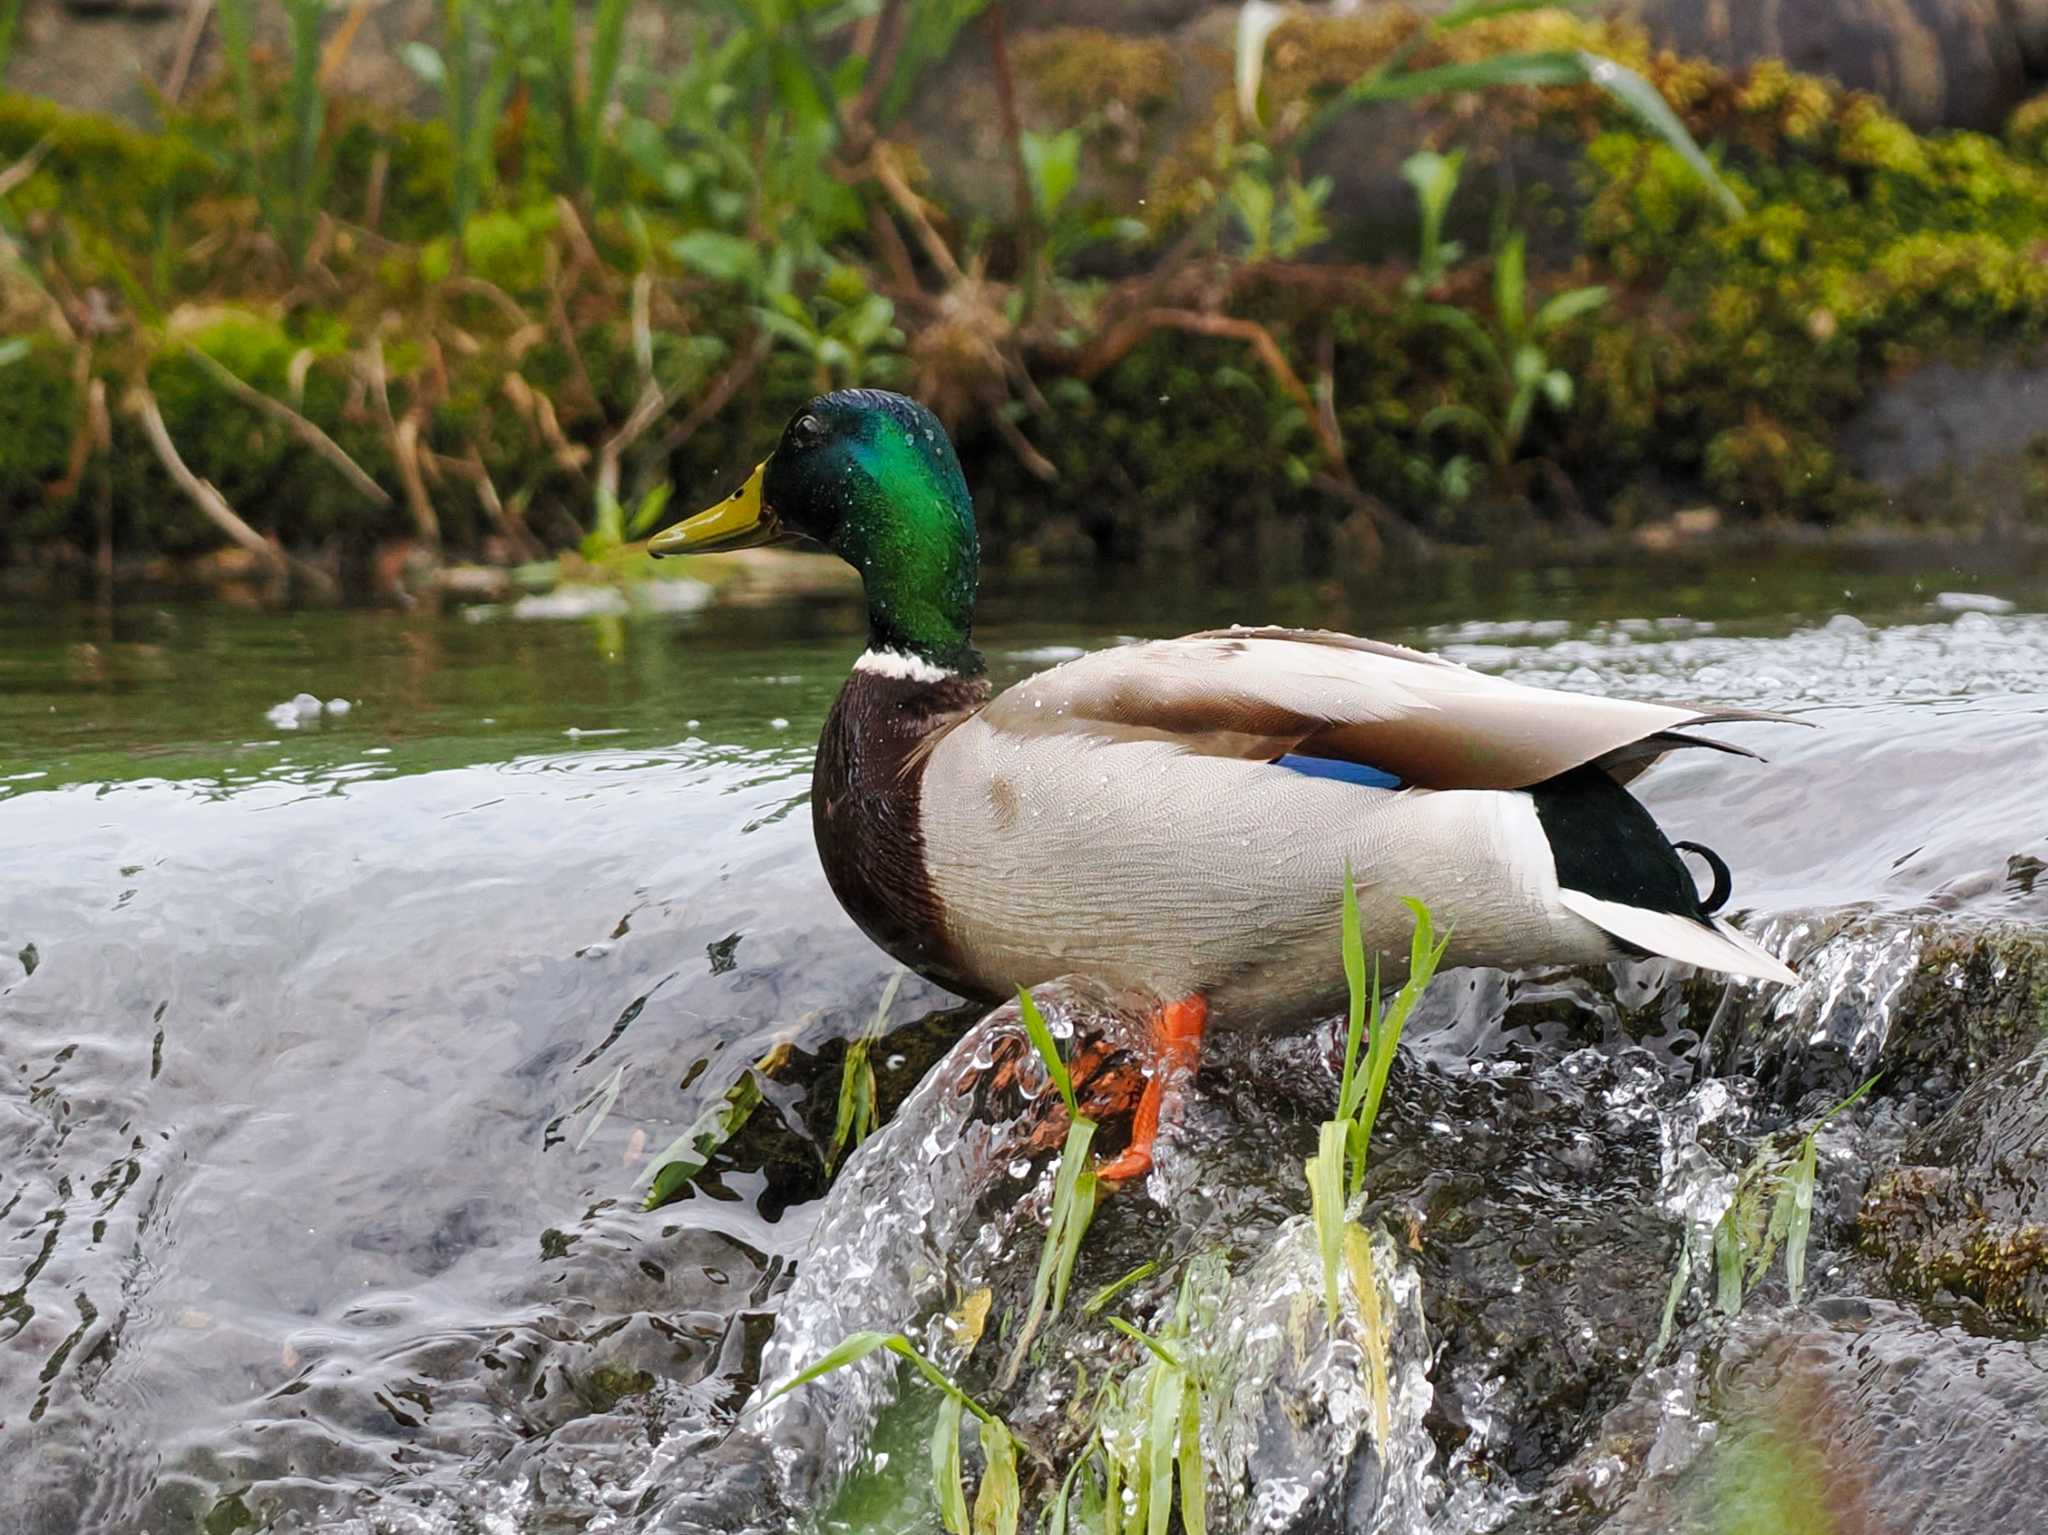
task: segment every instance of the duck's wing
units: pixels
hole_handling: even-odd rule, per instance
[[[989,704],[981,717],[996,731],[1030,735],[1073,732],[1100,737],[1171,740],[1192,753],[1268,761],[1295,755],[1370,766],[1407,784],[1433,788],[1524,789],[1577,767],[1595,763],[1624,783],[1669,749],[1702,746],[1751,755],[1739,747],[1682,733],[1691,727],[1731,721],[1784,720],[1783,716],[1709,706],[1641,702],[1530,687],[1493,677],[1422,652],[1327,631],[1243,627],[1135,644],[1080,657],[1008,689]]]

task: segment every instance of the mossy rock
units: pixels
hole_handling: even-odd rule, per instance
[[[1866,1196],[1861,1215],[1861,1245],[1885,1262],[1894,1284],[1925,1299],[1968,1297],[1996,1316],[2037,1327],[2048,1326],[2048,1043],[2042,1043],[2021,1058],[1973,1083],[1946,1114],[1907,1144],[1898,1166],[1878,1177]]]

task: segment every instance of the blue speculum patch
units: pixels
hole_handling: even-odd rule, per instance
[[[1385,770],[1366,764],[1345,760],[1324,758],[1301,754],[1288,754],[1275,759],[1275,764],[1305,776],[1333,779],[1365,787],[1381,789],[1396,789],[1403,786],[1402,781],[1395,775]]]

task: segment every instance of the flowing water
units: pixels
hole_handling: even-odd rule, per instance
[[[171,603],[0,610],[0,1529],[61,1532],[733,1530],[776,1527],[853,1471],[828,1526],[932,1529],[922,1484],[877,1466],[926,1463],[922,1432],[853,1379],[742,1419],[754,1391],[854,1321],[939,1342],[962,1283],[1027,1285],[1044,1227],[1045,1146],[973,1157],[945,1075],[904,1097],[976,1015],[914,977],[892,992],[874,1060],[890,1125],[833,1184],[824,1171],[846,1041],[874,1028],[893,970],[837,910],[813,858],[805,799],[811,742],[860,639],[851,603],[823,597],[646,617],[524,622],[503,613],[258,615]],[[1788,1455],[1919,1521],[1838,1526],[1930,1530],[1996,1485],[2010,1517],[2048,1516],[2048,1488],[1996,1471],[2044,1437],[2048,1368],[2030,1323],[1881,1294],[1851,1247],[1861,1184],[1978,1065],[1916,1023],[2009,963],[1928,957],[1954,934],[2048,931],[2048,571],[2037,558],[1795,550],[1528,570],[1452,564],[1374,587],[1221,591],[1178,580],[996,591],[979,635],[1000,678],[1121,638],[1254,619],[1354,628],[1539,683],[1778,708],[1824,728],[1750,730],[1769,766],[1697,753],[1639,785],[1673,836],[1708,842],[1737,870],[1736,901],[1807,973],[1795,993],[1688,992],[1657,964],[1588,976],[1444,976],[1394,1073],[1366,1215],[1382,1237],[1396,1422],[1376,1439],[1346,1391],[1363,1357],[1334,1334],[1288,1366],[1253,1320],[1299,1290],[1300,1168],[1330,1107],[1332,1036],[1234,1041],[1205,1072],[1151,1184],[1108,1202],[1080,1260],[1078,1295],[1157,1255],[1174,1260],[1116,1305],[1141,1319],[1170,1304],[1181,1259],[1219,1252],[1217,1353],[1241,1391],[1214,1400],[1220,1528],[1649,1529],[1704,1518]],[[1712,1230],[1760,1133],[1812,1114],[1897,1050],[1878,1097],[1822,1132],[1811,1299],[1766,1295],[1729,1330],[1709,1316]],[[1128,1366],[1101,1326],[1064,1317],[1006,1402],[1051,1455],[1071,1373]],[[676,1203],[639,1213],[651,1164],[745,1077],[763,1102]],[[1774,1413],[1794,1411],[1818,1439],[1778,1454]],[[1668,1345],[1657,1335],[1679,1263],[1690,1266]],[[1266,1424],[1260,1402],[1317,1404]]]

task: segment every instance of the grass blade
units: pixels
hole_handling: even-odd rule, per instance
[[[789,1055],[787,1044],[777,1046],[743,1072],[739,1079],[701,1113],[688,1129],[648,1163],[641,1177],[652,1181],[642,1208],[652,1211],[676,1195],[746,1123],[763,1100],[761,1075],[773,1075]]]
[[[1206,1514],[1206,1475],[1201,1453],[1200,1424],[1201,1394],[1193,1379],[1189,1377],[1184,1388],[1183,1412],[1179,1436],[1179,1478],[1181,1519],[1185,1535],[1207,1535]]]
[[[942,1399],[934,1429],[931,1449],[933,1486],[939,1503],[943,1528],[951,1535],[969,1535],[969,1519],[961,1466],[960,1436],[963,1407],[959,1400],[948,1396]]]
[[[984,1471],[974,1504],[972,1526],[973,1535],[1016,1535],[1021,1517],[1021,1502],[1015,1440],[1004,1426],[997,1421],[984,1419],[981,1425]]]
[[[609,1076],[598,1094],[588,1120],[572,1147],[574,1151],[580,1152],[612,1111],[621,1090],[626,1065],[622,1062]]]
[[[1362,1323],[1361,1341],[1368,1360],[1370,1393],[1378,1442],[1385,1447],[1389,1436],[1391,1423],[1391,1356],[1389,1331],[1381,1309],[1370,1237],[1362,1226],[1348,1221],[1344,1230],[1345,1266]]]
[[[1161,1266],[1162,1260],[1155,1258],[1140,1264],[1124,1275],[1097,1290],[1082,1306],[1083,1313],[1090,1316],[1098,1314],[1117,1296],[1130,1287],[1157,1272]]]
[[[1050,1030],[1029,991],[1019,988],[1020,1012],[1030,1039],[1060,1094],[1071,1117],[1078,1117],[1078,1110],[1069,1073]]]
[[[1318,1153],[1306,1163],[1306,1176],[1311,1197],[1312,1215],[1323,1271],[1327,1320],[1334,1329],[1340,1310],[1338,1275],[1346,1218],[1344,1208],[1344,1160],[1348,1126],[1344,1121],[1325,1121],[1320,1128]]]
[[[1183,1369],[1182,1361],[1163,1343],[1144,1332],[1123,1318],[1112,1317],[1107,1319],[1112,1327],[1140,1343],[1166,1367],[1173,1370]]]
[[[1733,1204],[1716,1225],[1714,1240],[1714,1254],[1717,1276],[1717,1304],[1724,1314],[1731,1318],[1738,1314],[1743,1300],[1743,1260],[1742,1245],[1738,1234],[1736,1208]]]
[[[1155,1376],[1146,1429],[1148,1503],[1147,1535],[1166,1535],[1171,1511],[1175,1464],[1174,1443],[1185,1386],[1185,1375],[1180,1369],[1160,1369]]]
[[[1677,1311],[1688,1285],[1692,1260],[1692,1235],[1689,1227],[1682,1236],[1676,1269],[1669,1287],[1657,1337],[1648,1357],[1651,1362],[1661,1357],[1672,1337]]]
[[[1813,1133],[1803,1139],[1800,1154],[1786,1180],[1791,1207],[1785,1230],[1785,1271],[1790,1300],[1796,1305],[1801,1300],[1805,1277],[1806,1255],[1812,1220],[1814,1191],[1817,1169],[1817,1142]]]
[[[1581,51],[1577,56],[1589,82],[1608,92],[1678,153],[1708,187],[1729,219],[1740,219],[1746,211],[1739,197],[1725,182],[1659,91],[1639,74],[1614,61]]]
[[[1095,1204],[1095,1175],[1087,1166],[1088,1152],[1096,1126],[1090,1119],[1076,1115],[1071,1122],[1055,1177],[1054,1196],[1044,1245],[1025,1319],[999,1381],[999,1389],[1007,1389],[1021,1370],[1025,1356],[1053,1300],[1055,1278],[1059,1279],[1062,1300],[1065,1286],[1063,1275],[1069,1275]],[[1086,1205],[1082,1206],[1081,1182],[1087,1178]]]
[[[1050,1303],[1050,1310],[1056,1315],[1063,1308],[1072,1271],[1077,1259],[1081,1238],[1092,1220],[1098,1197],[1098,1174],[1085,1166],[1075,1180],[1073,1198],[1067,1214],[1066,1228],[1073,1230],[1073,1239],[1062,1241],[1056,1266]]]
[[[1729,218],[1740,218],[1747,210],[1655,87],[1637,73],[1612,60],[1587,51],[1511,52],[1480,60],[1398,72],[1378,72],[1352,85],[1316,123],[1318,131],[1343,107],[1378,102],[1402,101],[1454,91],[1481,91],[1507,87],[1567,87],[1591,84],[1605,91],[1673,149],[1705,183]]]
[[[1369,997],[1377,998],[1377,970],[1372,989],[1368,993],[1364,951],[1355,882],[1347,862],[1342,903],[1342,953],[1349,994],[1349,1008],[1344,1063],[1340,1089],[1339,1117],[1349,1119],[1355,1111],[1354,1084],[1356,1080],[1356,1066]]]
[[[790,1392],[837,1370],[858,1362],[902,1339],[900,1334],[888,1334],[875,1331],[863,1331],[850,1335],[816,1361],[749,1407],[748,1412],[767,1404]]]

